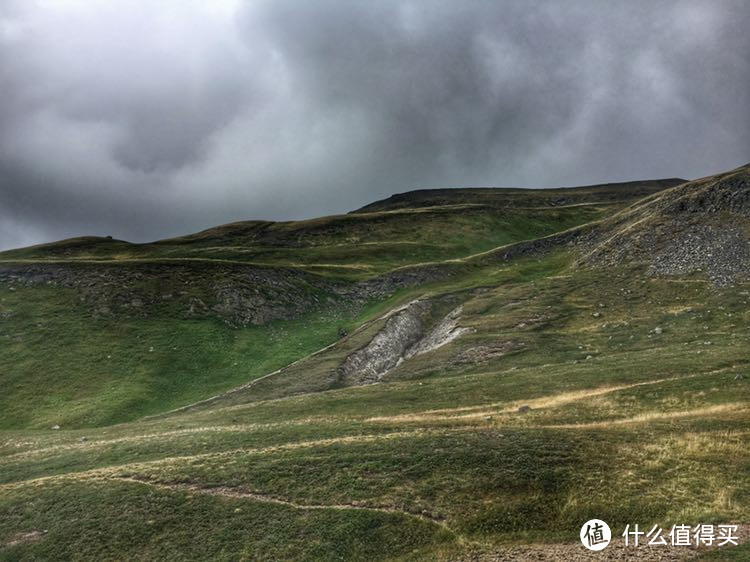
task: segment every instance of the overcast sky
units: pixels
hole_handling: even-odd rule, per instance
[[[432,186],[556,186],[674,176],[693,178],[750,162],[750,2],[739,0],[390,1],[322,0],[0,0],[0,249],[85,234],[109,235],[133,241],[147,241],[241,219],[292,219],[344,212],[396,192]]]

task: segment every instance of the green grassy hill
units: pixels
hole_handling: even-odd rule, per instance
[[[659,179],[575,187],[565,187],[545,189],[490,188],[424,189],[395,194],[385,199],[368,204],[353,213],[359,213],[463,204],[476,204],[504,209],[519,208],[549,208],[574,205],[603,204],[621,204],[633,201],[686,182],[688,180],[677,178]]]
[[[418,271],[408,279],[397,268],[420,263],[462,258],[509,243],[536,238],[608,216],[647,190],[673,182],[622,185],[618,197],[611,197],[612,186],[582,189],[574,206],[544,206],[549,194],[541,190],[515,190],[508,196],[500,189],[486,206],[465,190],[447,206],[344,215],[289,223],[250,222],[225,225],[188,236],[147,244],[134,244],[105,238],[85,237],[0,253],[0,377],[4,390],[0,398],[0,428],[47,427],[57,424],[73,428],[122,422],[188,404],[266,374],[336,341],[340,336],[369,318],[371,309],[404,288],[430,279],[432,274]],[[520,192],[541,204],[533,208],[508,208],[495,204],[504,197],[510,201]]]
[[[19,262],[82,261],[218,260],[285,267],[289,266],[349,279],[359,279],[385,272],[395,267],[428,261],[462,257],[516,241],[536,238],[604,217],[641,197],[684,182],[677,179],[669,179],[553,190],[513,189],[496,188],[416,191],[396,196],[398,203],[378,202],[353,213],[292,222],[249,221],[223,225],[194,234],[147,244],[134,244],[109,238],[83,237],[0,253],[0,263],[12,261]]]
[[[750,517],[750,282],[736,267],[729,282],[713,270],[662,270],[636,252],[620,252],[617,259],[590,259],[610,248],[629,248],[651,232],[666,233],[637,218],[640,209],[660,209],[660,225],[689,210],[670,202],[708,188],[715,195],[709,209],[689,211],[696,222],[729,221],[740,232],[746,218],[747,169],[648,195],[630,185],[615,200],[591,187],[577,203],[501,206],[477,191],[440,194],[441,202],[418,191],[406,208],[381,209],[298,223],[239,223],[145,246],[100,239],[80,239],[1,254],[0,279],[0,559],[432,560],[585,559],[577,534],[583,521],[604,518],[618,537],[626,525],[738,523],[745,538]],[[745,559],[748,545],[708,551],[679,551],[679,557]],[[710,231],[692,231],[685,260],[711,242]],[[525,192],[521,195],[547,201],[548,192]],[[625,554],[619,538],[605,552]],[[738,237],[736,252],[749,243]]]

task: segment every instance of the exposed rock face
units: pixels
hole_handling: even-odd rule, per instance
[[[694,227],[683,232],[662,251],[654,257],[649,269],[650,273],[656,275],[683,275],[704,271],[715,286],[729,286],[736,280],[750,275],[750,245],[746,236],[737,228],[730,225],[720,226],[707,225]]]
[[[403,358],[407,350],[422,338],[424,332],[423,321],[425,314],[429,311],[430,305],[428,301],[414,301],[405,308],[390,316],[383,327],[367,345],[349,356],[339,368],[339,378],[345,385],[370,384],[379,381],[386,372],[396,366]]]
[[[91,308],[95,315],[126,314],[147,316],[162,307],[170,307],[170,313],[181,313],[187,316],[217,316],[234,325],[263,324],[271,320],[293,317],[313,308],[321,298],[334,295],[334,284],[313,275],[291,269],[220,265],[140,264],[136,267],[120,264],[33,264],[33,265],[0,265],[0,282],[11,282],[22,286],[39,284],[76,290],[83,305]]]
[[[461,327],[457,325],[463,306],[459,306],[454,309],[444,318],[425,336],[409,348],[403,356],[404,360],[439,348],[443,346],[464,334],[473,331],[471,328]]]
[[[681,185],[637,203],[617,215],[600,223],[578,241],[584,253],[578,263],[589,266],[610,266],[625,263],[645,263],[652,275],[683,275],[702,272],[717,286],[729,285],[750,275],[750,169],[750,165],[732,171]]]
[[[338,293],[347,297],[362,300],[368,300],[374,298],[380,298],[389,296],[399,289],[411,286],[423,284],[448,278],[453,274],[450,268],[437,264],[435,265],[426,265],[403,267],[381,275],[349,285],[340,286],[335,289]]]
[[[678,213],[706,213],[729,212],[750,218],[750,164],[732,171],[686,184],[678,190],[671,191],[672,197],[658,198],[662,203],[665,214]],[[678,198],[673,196],[679,194]]]
[[[521,257],[542,254],[554,249],[575,244],[590,231],[590,227],[586,226],[582,226],[538,239],[516,243],[494,253],[504,260],[509,260]]]
[[[462,307],[455,308],[428,331],[425,327],[425,318],[432,306],[429,301],[417,300],[391,315],[387,320],[384,326],[365,347],[348,356],[338,370],[338,380],[346,385],[359,385],[370,384],[380,381],[385,374],[405,360],[436,349],[450,342],[472,329],[457,326]]]
[[[450,272],[435,266],[404,268],[370,279],[355,283],[333,282],[320,276],[291,268],[270,268],[247,265],[180,264],[82,264],[0,264],[0,281],[20,286],[41,284],[77,290],[82,305],[89,307],[96,316],[123,314],[145,317],[162,307],[170,307],[170,312],[194,317],[216,316],[235,326],[262,325],[274,320],[297,317],[326,303],[357,310],[373,298],[384,298],[401,288],[446,277]]]

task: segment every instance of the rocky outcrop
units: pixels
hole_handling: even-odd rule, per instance
[[[430,302],[417,300],[411,303],[406,307],[392,315],[387,319],[384,326],[365,347],[348,356],[338,370],[338,378],[344,385],[355,385],[370,384],[379,381],[385,373],[397,365],[403,358],[409,348],[421,340],[424,333],[424,319],[430,308]]]
[[[357,282],[335,282],[320,276],[292,268],[268,267],[234,264],[220,264],[197,261],[193,263],[36,263],[0,264],[0,282],[11,286],[44,285],[76,290],[79,302],[98,317],[122,314],[146,317],[160,310],[189,317],[217,317],[234,326],[262,325],[274,320],[293,318],[322,306],[335,305],[355,312],[371,300],[386,298],[399,289],[444,278],[452,274],[448,268],[438,266],[406,267],[369,279]]]
[[[697,273],[704,275],[716,286],[729,285],[750,275],[750,179],[750,165],[729,172],[686,183],[644,200],[601,222],[578,242],[582,252],[579,265],[598,267],[634,263],[645,264],[652,275],[683,275]]]
[[[313,309],[325,299],[336,299],[335,284],[313,275],[287,268],[264,268],[236,265],[150,263],[146,264],[12,264],[0,265],[0,282],[13,286],[43,285],[76,290],[80,304],[89,308],[95,317],[121,314],[142,317],[161,312],[192,317],[211,316],[218,317],[233,325],[264,324],[272,320],[291,318]]]
[[[557,248],[576,244],[582,237],[589,233],[592,228],[585,224],[584,226],[578,227],[548,236],[532,240],[512,244],[492,252],[495,256],[507,261],[517,258],[543,254]]]
[[[335,290],[343,296],[364,301],[374,298],[383,298],[391,295],[398,290],[404,288],[442,280],[450,277],[456,272],[448,265],[440,263],[401,267],[389,272],[352,284],[338,286]]]
[[[715,286],[727,286],[733,284],[736,280],[750,276],[750,244],[747,236],[740,229],[730,225],[706,225],[689,228],[668,244],[666,248],[655,255],[649,267],[649,273],[658,276],[685,275],[704,272]]]
[[[405,360],[439,348],[471,330],[467,328],[457,326],[462,307],[455,308],[430,329],[426,329],[426,323],[432,304],[426,300],[416,300],[391,314],[380,331],[375,335],[365,347],[349,355],[337,370],[337,378],[343,385],[363,385],[379,382],[387,373]]]
[[[429,333],[409,348],[403,355],[403,359],[408,359],[437,349],[449,343],[464,334],[472,331],[472,328],[462,327],[458,326],[458,320],[463,309],[463,306],[459,306],[454,309],[432,328]]]

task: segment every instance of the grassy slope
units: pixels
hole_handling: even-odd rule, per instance
[[[654,524],[747,521],[750,516],[749,382],[747,285],[716,291],[700,281],[642,280],[641,271],[625,269],[610,273],[570,271],[564,253],[541,260],[518,261],[498,271],[470,272],[486,281],[484,291],[464,291],[459,280],[429,288],[434,294],[444,290],[465,299],[463,323],[478,330],[392,374],[392,383],[266,400],[262,398],[118,426],[63,432],[5,432],[0,463],[0,515],[7,523],[0,532],[0,543],[34,530],[48,529],[44,538],[0,551],[8,555],[107,557],[114,552],[155,559],[177,551],[188,557],[271,559],[428,559],[489,550],[508,542],[571,541],[582,522],[596,515],[621,531],[626,523]],[[525,341],[525,350],[473,365],[452,362],[461,350],[513,339]],[[187,522],[206,531],[199,542],[186,535]],[[234,496],[222,498],[205,491],[228,486]],[[517,414],[519,405],[531,405],[531,413]],[[268,503],[278,497],[298,506]],[[335,506],[310,510],[303,506]]]
[[[423,189],[393,195],[388,198],[371,203],[357,210],[356,213],[450,205],[458,203],[481,204],[500,208],[517,207],[554,207],[564,205],[588,204],[592,202],[603,203],[619,203],[644,197],[667,188],[687,182],[681,178],[667,178],[659,180],[649,180],[575,187],[568,187],[544,189],[493,188]]]
[[[249,221],[227,224],[189,235],[148,244],[134,244],[109,238],[83,237],[0,253],[0,262],[92,260],[142,261],[161,260],[214,260],[298,267],[320,273],[358,279],[387,271],[395,267],[427,261],[457,258],[521,240],[533,239],[601,218],[646,195],[652,194],[685,181],[678,178],[574,188],[551,189],[499,189],[495,188],[413,191],[374,203],[353,213],[292,222]]]
[[[626,524],[721,523],[750,521],[750,388],[748,284],[717,290],[700,280],[649,279],[636,267],[603,271],[573,270],[572,257],[559,251],[546,257],[462,268],[463,274],[449,280],[405,290],[366,312],[368,318],[390,305],[428,292],[434,297],[445,293],[464,304],[461,324],[476,330],[443,348],[406,362],[387,376],[390,383],[290,396],[284,394],[312,389],[342,354],[340,346],[267,380],[249,392],[196,410],[109,427],[57,431],[5,430],[0,437],[0,558],[162,559],[180,557],[198,559],[425,560],[485,552],[516,542],[575,541],[582,522],[592,517],[604,518],[618,535]],[[509,341],[511,351],[471,363],[459,359],[475,349],[493,349]],[[14,306],[54,306],[54,297],[40,294],[40,304],[21,296]],[[740,559],[748,554],[747,546],[720,552]],[[190,325],[182,337],[194,337],[197,326]],[[232,352],[229,345],[207,363]],[[528,414],[517,413],[520,405],[532,406]]]
[[[99,317],[79,304],[76,290],[18,286],[14,291],[5,290],[0,302],[1,310],[13,314],[0,322],[4,342],[0,350],[0,369],[3,391],[0,395],[0,426],[8,428],[64,426],[81,427],[111,424],[170,409],[204,398],[270,372],[335,340],[340,328],[349,328],[356,320],[350,311],[331,309],[311,312],[299,318],[274,321],[265,325],[233,328],[216,318],[193,318],[182,315],[155,314],[145,317],[126,315]]]
[[[532,239],[598,219],[620,207],[618,203],[557,208],[505,209],[479,205],[462,205],[337,216],[289,223],[234,223],[185,237],[148,244],[132,244],[108,239],[84,238],[0,253],[0,261],[48,261],[88,260],[109,261],[219,260],[306,269],[318,273],[353,279],[365,278],[400,266],[428,261],[457,258],[521,240]]]
[[[340,329],[348,330],[370,317],[370,307],[353,307],[339,301],[312,307],[302,317],[238,329],[211,315],[193,316],[166,301],[146,306],[147,316],[129,310],[100,315],[96,305],[80,302],[78,289],[22,284],[0,280],[0,382],[4,391],[0,396],[0,428],[45,427],[87,427],[121,422],[173,408],[219,393],[290,363],[337,340]],[[52,262],[97,268],[112,264],[134,271],[147,266],[169,267],[170,263],[201,266],[184,286],[186,275],[166,277],[158,287],[146,287],[142,290],[173,295],[187,289],[204,298],[227,262],[295,266],[344,283],[367,278],[406,264],[460,257],[519,240],[535,238],[599,218],[620,208],[629,195],[623,194],[617,201],[572,207],[508,208],[490,205],[461,204],[438,208],[355,214],[289,223],[236,223],[173,240],[140,245],[114,240],[87,237],[1,253],[0,261],[11,267],[18,263],[43,264]],[[111,285],[118,276],[110,273],[106,283]],[[595,190],[585,196],[595,200],[600,198]],[[542,193],[531,191],[527,197],[542,197]]]

